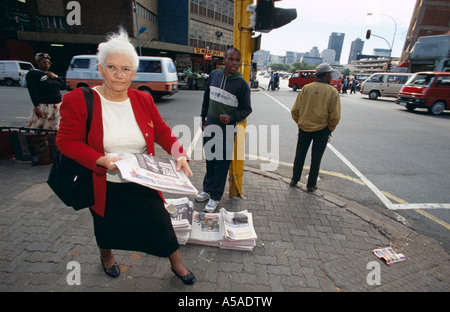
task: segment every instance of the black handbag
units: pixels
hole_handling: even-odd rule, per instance
[[[65,156],[55,147],[55,157],[47,182],[56,195],[68,206],[78,210],[92,206],[94,202],[92,172],[93,171],[83,166],[74,160]],[[93,91],[89,88],[82,88],[83,90],[87,108],[88,116],[86,123],[86,143],[91,124],[93,107]]]

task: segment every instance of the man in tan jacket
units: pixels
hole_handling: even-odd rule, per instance
[[[334,131],[340,119],[340,99],[338,91],[330,85],[333,70],[329,64],[323,63],[316,67],[315,74],[318,80],[303,87],[300,92],[291,111],[292,118],[297,123],[299,130],[296,152],[293,169],[293,176],[289,186],[296,186],[301,177],[306,155],[312,140],[311,163],[307,186],[307,191],[313,192],[317,189],[317,180],[319,172],[321,160],[327,145],[328,139],[332,131]]]

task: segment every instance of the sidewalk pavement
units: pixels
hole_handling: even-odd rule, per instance
[[[219,205],[230,211],[248,210],[253,213],[254,225],[258,236],[256,248],[251,252],[224,250],[214,247],[188,244],[180,247],[181,256],[188,268],[196,275],[198,282],[192,286],[186,286],[171,273],[168,259],[129,251],[115,251],[116,259],[121,268],[121,275],[114,280],[103,273],[94,236],[91,215],[87,209],[76,212],[62,204],[45,183],[51,165],[33,167],[30,163],[13,160],[0,160],[0,292],[51,292],[96,291],[117,292],[298,292],[306,291],[321,292],[404,292],[408,291],[445,292],[450,290],[450,275],[449,256],[437,241],[422,235],[394,220],[354,203],[347,203],[331,194],[320,191],[309,193],[298,187],[290,187],[288,179],[247,167],[244,171],[243,184],[244,199],[230,198],[226,194]],[[406,261],[389,266],[373,254],[373,249],[388,246],[406,255]],[[194,175],[192,181],[200,192],[205,169],[205,161],[191,161],[190,165]],[[79,263],[81,285],[69,285],[68,280],[76,270],[71,261]],[[195,203],[193,196],[194,210],[202,211],[204,203]],[[177,198],[166,193],[165,198]]]

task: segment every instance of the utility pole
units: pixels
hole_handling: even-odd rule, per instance
[[[250,22],[250,12],[246,10],[248,6],[253,4],[253,0],[235,0],[234,9],[234,31],[233,46],[241,52],[241,61],[242,63],[240,71],[242,74],[244,79],[249,83],[250,79],[251,63],[251,56],[253,52],[253,45],[254,39],[252,39],[253,32],[254,30],[249,26]],[[238,197],[243,198],[242,185],[245,150],[245,130],[247,119],[236,123],[237,130],[236,137],[234,144],[234,149],[233,158],[230,165],[229,174],[230,197]]]
[[[281,0],[257,0],[257,5],[253,5],[254,0],[234,0],[234,31],[233,46],[241,52],[241,61],[242,63],[240,71],[245,79],[249,84],[252,64],[252,54],[260,49],[261,35],[253,37],[255,31],[267,33],[274,29],[279,28],[289,23],[297,17],[296,9],[276,8],[273,2]],[[243,172],[245,152],[245,137],[246,119],[236,124],[237,130],[234,148],[233,158],[230,165],[229,174],[230,196],[243,198],[242,187]]]

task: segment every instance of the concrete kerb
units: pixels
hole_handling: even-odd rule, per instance
[[[414,231],[400,222],[382,214],[351,200],[336,196],[337,195],[319,189],[309,194],[320,197],[329,202],[341,208],[345,208],[349,212],[370,224],[389,240],[392,240],[396,237],[409,238]],[[267,172],[262,170],[246,166],[244,166],[244,170],[256,174],[276,180],[280,180],[288,184],[290,183],[290,179],[271,172]],[[299,182],[297,187],[306,192],[306,185],[300,182]]]

